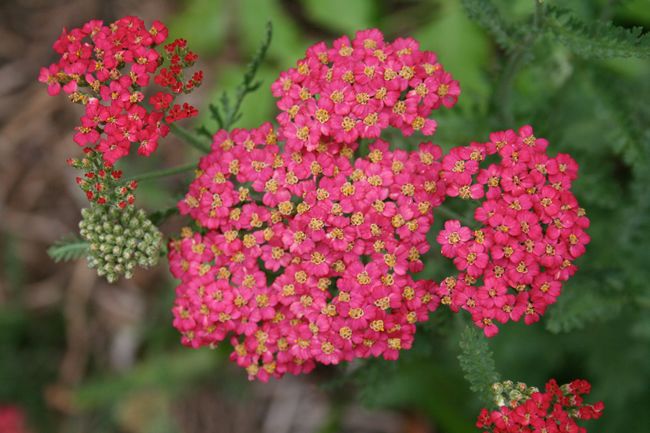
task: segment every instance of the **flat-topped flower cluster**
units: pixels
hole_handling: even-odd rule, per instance
[[[391,44],[384,41],[380,30],[373,29],[359,32],[351,42],[346,35],[336,40],[330,49],[323,41],[311,47],[306,52],[307,57],[298,62],[297,67],[281,73],[280,77],[271,87],[274,96],[280,98],[276,105],[283,112],[276,118],[283,128],[287,148],[295,151],[305,148],[310,151],[317,147],[322,139],[343,143],[352,143],[359,138],[378,138],[382,130],[390,126],[401,129],[405,136],[410,136],[415,130],[431,136],[438,125],[428,116],[443,105],[450,108],[456,103],[460,90],[458,83],[437,61],[436,53],[419,50],[419,42],[410,38],[399,38]]]
[[[331,49],[322,42],[308,49],[307,56],[271,86],[282,113],[276,118],[281,126],[276,132],[269,122],[254,130],[219,131],[214,137],[211,154],[200,160],[199,175],[178,208],[207,230],[204,235],[188,232],[183,238],[171,243],[169,258],[173,275],[182,280],[174,310],[176,327],[184,334],[183,343],[194,347],[218,344],[232,331],[233,359],[259,379],[312,370],[315,361],[327,364],[373,355],[396,360],[399,350],[411,347],[416,322],[424,320],[438,306],[437,285],[431,281],[414,281],[410,275],[424,268],[420,256],[430,249],[425,237],[433,221],[432,209],[443,202],[447,185],[440,179],[442,150],[430,142],[421,144],[417,151],[391,150],[388,142],[376,137],[391,124],[409,135],[417,130],[430,135],[435,129],[435,122],[427,116],[442,105],[452,107],[460,91],[457,82],[437,64],[435,53],[419,51],[417,41],[409,38],[386,43],[377,29],[357,33],[357,39],[340,38]],[[362,137],[372,139],[365,157],[353,158]]]
[[[587,381],[579,379],[567,384],[559,386],[553,378],[546,384],[544,393],[539,392],[538,388],[528,387],[522,383],[515,384],[511,381],[493,384],[492,389],[495,399],[495,403],[500,407],[499,411],[490,412],[483,408],[476,424],[487,432],[497,433],[520,432],[567,433],[586,433],[586,429],[577,425],[574,419],[598,419],[602,414],[605,405],[601,402],[591,405],[584,404],[581,395],[590,393],[591,386]]]
[[[493,134],[489,143],[456,148],[443,158],[441,149],[430,142],[421,143],[415,152],[392,148],[379,134],[390,125],[400,129],[406,137],[416,131],[432,135],[437,124],[428,117],[435,108],[453,106],[461,89],[438,62],[434,53],[419,50],[417,41],[402,38],[389,45],[377,29],[358,32],[356,39],[339,38],[331,48],[320,42],[307,50],[307,57],[281,76],[270,88],[279,101],[278,131],[269,122],[253,130],[218,131],[213,138],[212,153],[201,160],[198,174],[178,208],[191,216],[200,228],[199,233],[186,229],[180,239],[170,242],[169,257],[172,273],[182,281],[177,290],[174,325],[183,333],[182,343],[192,347],[215,345],[229,337],[235,349],[231,359],[247,369],[250,378],[266,380],[271,376],[311,371],[315,361],[328,364],[372,355],[392,359],[411,346],[416,322],[425,320],[441,301],[454,309],[467,308],[489,336],[497,332],[492,319],[502,320],[502,313],[515,320],[544,312],[537,302],[551,303],[561,284],[576,268],[566,264],[582,253],[588,238],[581,230],[589,224],[569,191],[577,166],[564,154],[555,159],[545,156],[546,140],[534,138],[531,127]],[[448,278],[441,284],[411,277],[425,266],[419,257],[430,249],[426,237],[433,222],[433,210],[450,195],[472,200],[484,198],[487,185],[487,200],[476,216],[487,227],[474,232],[453,220],[439,236],[444,255],[453,259],[463,273],[457,278]],[[502,162],[480,170],[478,164],[497,153]],[[503,293],[511,286],[517,295]]]
[[[441,283],[437,292],[443,303],[456,312],[461,308],[469,311],[475,324],[484,329],[486,336],[494,336],[498,331],[495,322],[518,321],[522,316],[527,324],[535,323],[561,293],[562,283],[578,269],[572,262],[583,254],[590,237],[584,230],[589,227],[589,221],[570,189],[577,176],[578,165],[569,155],[560,154],[554,159],[546,154],[547,140],[534,137],[531,126],[524,126],[516,133],[512,130],[490,134],[491,141],[485,144],[473,143],[469,147],[452,149],[443,159],[443,178],[447,183],[447,195],[469,199],[487,198],[475,212],[475,219],[484,226],[476,231],[461,226],[460,221],[447,221],[437,238],[442,247],[442,255],[453,259],[461,274],[446,279]],[[500,164],[491,164],[486,168],[478,168],[487,155],[497,155],[501,157]]]
[[[103,153],[104,160],[111,164],[129,153],[131,143],[138,143],[138,154],[148,156],[157,149],[159,138],[167,135],[169,128],[167,124],[179,119],[194,116],[199,113],[186,103],[171,105],[178,94],[188,93],[201,84],[203,77],[201,72],[197,72],[190,79],[184,80],[184,69],[193,66],[198,57],[187,49],[186,41],[179,39],[164,47],[164,57],[155,50],[156,46],[164,43],[168,36],[168,29],[160,22],[156,20],[148,31],[143,21],[136,17],[127,16],[105,27],[102,21],[92,20],[80,28],[69,31],[65,29],[52,48],[61,56],[59,61],[41,70],[39,80],[48,84],[48,94],[55,96],[62,90],[75,102],[82,103],[87,107],[73,140],[80,146],[94,145],[95,150]],[[147,109],[143,103],[144,95],[140,90],[149,84],[152,74],[156,84],[171,88],[171,92],[159,92],[149,99],[154,109]],[[169,70],[159,68],[165,58],[171,63]]]

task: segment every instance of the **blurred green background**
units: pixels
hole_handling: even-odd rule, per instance
[[[28,414],[30,430],[36,432],[377,432],[472,432],[481,406],[464,379],[458,362],[460,333],[471,318],[440,309],[419,327],[413,350],[404,351],[397,362],[373,360],[335,367],[321,367],[306,377],[288,377],[265,385],[247,382],[245,372],[228,362],[228,348],[191,350],[182,346],[171,324],[175,283],[162,264],[157,270],[138,270],[135,280],[111,286],[99,280],[81,262],[54,265],[44,252],[54,240],[75,230],[84,201],[64,160],[79,153],[71,138],[80,116],[77,106],[47,97],[44,84],[36,83],[39,68],[56,60],[51,46],[63,26],[78,27],[92,18],[112,22],[124,15],[138,15],[148,24],[158,18],[169,26],[171,38],[183,37],[200,57],[198,68],[206,72],[205,84],[187,99],[201,110],[198,119],[185,127],[217,128],[206,107],[225,91],[233,93],[264,34],[265,23],[270,17],[275,28],[269,54],[257,76],[265,84],[242,103],[243,118],[234,126],[252,128],[276,117],[275,101],[268,88],[281,72],[295,65],[310,45],[377,26],[388,41],[409,36],[419,40],[421,49],[437,52],[439,61],[460,83],[462,93],[455,108],[433,113],[439,127],[432,140],[446,149],[488,139],[490,132],[532,125],[536,136],[549,139],[548,154],[569,153],[581,167],[573,191],[592,222],[587,253],[578,260],[579,272],[564,285],[563,294],[537,324],[507,323],[489,343],[500,377],[541,387],[552,377],[562,384],[580,378],[593,384],[587,403],[605,402],[601,420],[579,423],[590,432],[650,432],[650,96],[649,59],[627,58],[598,59],[581,57],[548,32],[542,32],[535,42],[510,51],[495,42],[494,34],[470,19],[460,0],[191,0],[162,2],[107,1],[7,1],[0,4],[0,33],[7,42],[0,52],[0,158],[0,405],[20,405]],[[566,6],[583,22],[612,21],[616,26],[650,28],[650,1],[547,0],[545,4]],[[138,192],[138,202],[150,211],[173,204],[192,178],[177,176],[163,182],[143,182]],[[173,166],[197,159],[198,153],[172,138],[152,158],[125,163],[125,173]],[[493,0],[491,4],[504,22],[526,35],[533,31],[534,0]],[[434,243],[422,277],[440,279],[449,274],[450,262],[438,254]],[[177,232],[187,221],[177,216],[162,227],[165,236]],[[408,140],[392,135],[399,146],[412,147],[421,137]],[[432,240],[445,219],[438,217]],[[449,205],[463,212],[462,205],[450,199]]]

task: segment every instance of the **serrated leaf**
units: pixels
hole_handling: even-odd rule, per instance
[[[492,394],[490,388],[492,384],[499,381],[499,375],[496,371],[494,362],[485,337],[479,334],[475,329],[468,326],[462,334],[460,345],[463,350],[463,355],[459,355],[460,364],[462,369],[467,373],[465,377],[471,384],[471,390],[480,394],[481,400],[488,404],[492,404]]]
[[[76,260],[86,255],[86,251],[91,244],[85,241],[76,234],[72,232],[69,236],[61,236],[61,240],[55,242],[54,245],[47,250],[48,255],[56,262],[65,261]]]
[[[633,57],[646,58],[650,57],[650,35],[643,34],[643,27],[636,27],[629,29],[614,25],[610,22],[598,22],[586,23],[572,14],[570,10],[550,5],[547,24],[560,42],[579,56],[590,59],[598,59],[620,57]]]

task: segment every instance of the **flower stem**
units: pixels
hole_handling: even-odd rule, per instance
[[[174,123],[169,124],[171,132],[192,146],[201,151],[205,153],[210,153],[211,151],[210,146],[204,141],[196,135],[185,129],[179,126]]]
[[[187,171],[189,171],[197,168],[197,163],[195,162],[193,163],[189,163],[185,165],[180,166],[164,170],[155,171],[144,173],[127,178],[126,180],[133,181],[140,181],[154,179],[169,176]]]
[[[507,125],[512,125],[514,122],[514,116],[511,95],[514,78],[519,69],[532,55],[530,52],[534,44],[537,40],[544,26],[545,6],[540,0],[534,0],[536,5],[535,12],[533,18],[533,28],[509,58],[499,81],[494,98],[494,102],[499,111],[502,122]]]

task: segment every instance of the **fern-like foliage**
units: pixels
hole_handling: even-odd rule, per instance
[[[643,27],[628,29],[614,25],[610,22],[606,23],[598,22],[586,23],[573,15],[569,9],[561,8],[553,5],[549,5],[547,21],[548,26],[559,41],[576,54],[587,59],[596,59],[620,57],[633,57],[646,58],[650,57],[650,34],[642,35]]]
[[[508,22],[503,18],[494,4],[489,0],[464,0],[461,2],[467,13],[469,18],[475,21],[489,32],[493,36],[495,41],[502,49],[508,53],[512,52],[521,44],[524,39],[524,34],[523,29]]]
[[[47,251],[48,255],[56,262],[65,261],[76,260],[86,255],[87,250],[91,243],[85,241],[75,233],[72,233],[67,236],[62,236],[60,240],[56,241]]]
[[[487,404],[492,404],[492,398],[491,385],[499,380],[499,375],[496,371],[494,362],[485,337],[477,332],[474,327],[468,326],[462,334],[460,344],[463,354],[458,357],[460,361],[461,368],[467,373],[465,377],[471,384],[470,390],[478,392],[482,401]]]
[[[237,87],[236,92],[235,100],[233,104],[225,91],[220,99],[221,109],[217,106],[210,104],[209,108],[212,116],[218,124],[219,128],[229,130],[231,127],[241,116],[239,109],[244,98],[247,94],[258,89],[262,82],[260,81],[254,82],[254,77],[266,56],[272,37],[272,24],[270,20],[267,23],[265,37],[261,43],[257,53],[248,65],[248,69],[244,76],[243,82]],[[198,131],[205,135],[213,136],[203,128]]]

